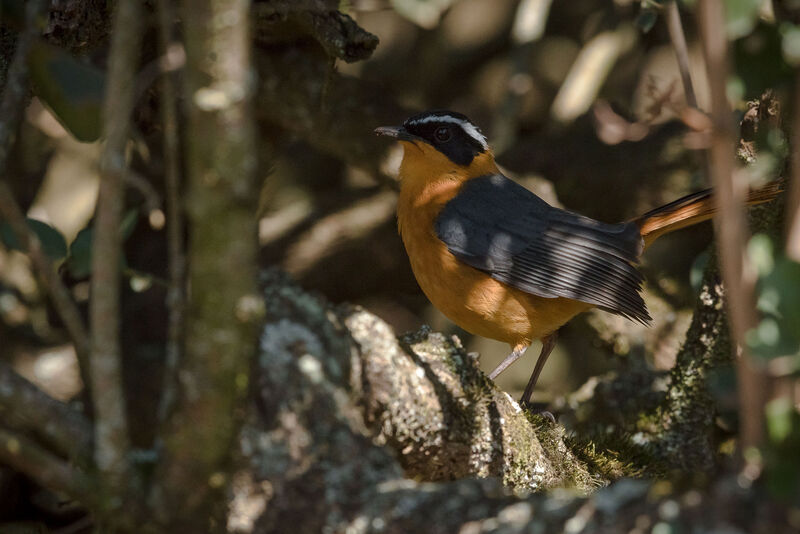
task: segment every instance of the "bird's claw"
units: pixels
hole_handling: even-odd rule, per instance
[[[556,418],[553,413],[545,409],[547,404],[542,403],[524,402],[520,400],[520,406],[524,409],[530,413],[539,415],[547,419],[554,424],[556,423]]]

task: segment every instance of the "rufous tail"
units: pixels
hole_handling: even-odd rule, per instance
[[[713,189],[707,189],[684,197],[663,206],[654,209],[635,219],[634,222],[639,226],[646,248],[660,236],[685,227],[693,225],[712,218],[716,211],[716,207],[712,197]],[[747,205],[754,205],[769,201],[773,199],[784,190],[784,180],[776,180],[761,188],[749,192],[746,202]]]

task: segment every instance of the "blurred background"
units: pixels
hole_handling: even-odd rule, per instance
[[[640,1],[458,0],[353,0],[341,8],[381,41],[371,58],[351,64],[336,59],[329,71],[367,83],[388,102],[395,125],[419,109],[445,108],[465,113],[484,130],[504,171],[553,204],[605,221],[620,222],[710,184],[703,170],[702,142],[679,119],[686,106],[677,63],[664,20]],[[354,143],[368,147],[370,154],[346,154],[347,145],[330,150],[293,116],[271,120],[270,111],[261,123],[264,157],[269,164],[262,195],[259,230],[263,264],[279,264],[304,285],[335,302],[356,302],[387,320],[399,334],[429,323],[434,329],[458,336],[469,350],[481,353],[481,366],[489,371],[510,349],[502,343],[475,337],[457,328],[430,305],[415,283],[396,228],[395,208],[400,147],[373,138],[372,130],[381,124],[359,124]],[[603,312],[588,312],[567,325],[541,379],[535,399],[545,401],[578,388],[587,378],[617,367],[642,364],[668,370],[686,329],[711,237],[710,223],[662,238],[645,256],[642,267],[647,279],[645,300],[655,320],[649,329]],[[45,89],[30,102],[13,161],[12,187],[31,218],[50,224],[62,234],[69,253],[62,271],[80,302],[88,299],[88,258],[80,253],[88,234],[98,185],[99,142],[80,142],[63,127],[64,111]],[[144,89],[137,112],[138,138],[129,148],[142,174],[130,185],[126,249],[127,286],[125,344],[139,370],[129,378],[145,389],[158,382],[139,375],[142,369],[156,370],[166,335],[163,304],[165,271],[159,147],[149,141],[160,134]],[[0,335],[4,352],[26,376],[65,400],[81,389],[72,350],[49,320],[46,304],[21,252],[0,248]],[[727,24],[741,33],[737,50],[746,66],[759,65],[758,74],[738,77],[738,109],[767,86],[779,89],[788,70],[773,40],[778,30],[759,2],[749,2],[758,9],[733,14]],[[708,93],[694,16],[684,13],[691,69],[700,107],[708,109]],[[536,344],[525,358],[499,378],[499,385],[515,395],[523,388],[540,347]],[[103,66],[103,56],[77,44],[72,49],[83,65]],[[41,88],[51,82],[46,72],[38,77]],[[326,103],[311,112],[324,116]],[[291,105],[292,95],[277,95]]]
[[[552,204],[607,222],[621,222],[711,184],[705,171],[709,134],[700,117],[689,112],[674,49],[660,0],[344,0],[337,7],[381,41],[368,60],[349,62],[336,58],[270,2],[255,0],[256,107],[264,172],[257,223],[261,265],[280,265],[306,288],[336,303],[357,303],[386,320],[398,334],[428,325],[459,338],[488,373],[510,351],[508,346],[460,331],[428,303],[414,279],[396,227],[397,172],[402,149],[372,134],[376,126],[399,124],[412,113],[428,109],[450,109],[468,115],[485,133],[504,172]],[[32,53],[31,80],[34,90],[9,163],[7,183],[83,312],[88,302],[93,217],[98,187],[99,129],[111,2],[96,1],[85,11],[66,12],[69,2],[51,2],[54,15]],[[134,446],[152,445],[154,406],[159,393],[167,329],[167,278],[163,138],[156,82],[163,71],[180,71],[184,57],[180,46],[161,57],[150,19],[138,79],[134,134],[128,146],[131,167],[123,226],[125,286],[122,309],[124,370]],[[549,404],[578,389],[592,377],[620,370],[670,370],[690,322],[712,239],[710,222],[661,238],[646,254],[640,267],[647,280],[644,297],[654,321],[649,328],[603,312],[588,311],[565,326],[533,398]],[[756,186],[785,172],[789,147],[785,133],[797,91],[795,77],[800,61],[800,1],[726,0],[727,18],[722,21],[731,44],[733,74],[727,88],[739,123],[752,101],[770,90],[770,99],[784,108],[739,156],[750,164],[743,178]],[[81,404],[82,385],[74,350],[7,224],[0,220],[0,358],[57,399]],[[780,380],[770,393],[781,401],[768,406],[768,433],[787,450],[800,438],[797,407],[800,400],[800,268],[782,256],[777,236],[756,236],[748,248],[761,277],[759,307],[765,318],[747,340]],[[693,1],[679,2],[688,48],[688,63],[700,110],[710,109],[709,94]],[[517,397],[527,382],[539,345],[498,379],[499,386]],[[20,474],[0,468],[0,518],[16,509]],[[714,391],[716,401],[730,413],[737,409],[732,370]],[[55,515],[72,513],[44,494],[22,504]],[[797,450],[786,457],[784,483],[797,488]],[[10,42],[15,30],[2,19],[0,42]],[[356,50],[337,54],[353,61],[365,55]],[[732,436],[734,427],[722,420],[719,425]]]

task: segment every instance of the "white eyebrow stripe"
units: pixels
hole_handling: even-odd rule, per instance
[[[420,119],[418,119],[408,122],[412,125],[422,124],[432,122],[446,122],[456,124],[462,127],[465,133],[480,143],[484,150],[488,149],[488,145],[485,136],[481,134],[479,130],[471,123],[448,115],[430,115]]]

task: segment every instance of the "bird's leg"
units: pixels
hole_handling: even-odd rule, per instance
[[[525,346],[519,345],[514,347],[511,353],[490,373],[489,378],[493,380],[503,372],[507,368],[512,364],[524,354],[528,347],[529,346]]]
[[[535,366],[528,383],[520,400],[520,404],[524,405],[528,404],[532,395],[535,385],[547,359],[555,346],[558,335],[557,330],[542,339],[542,348],[537,360]]]

